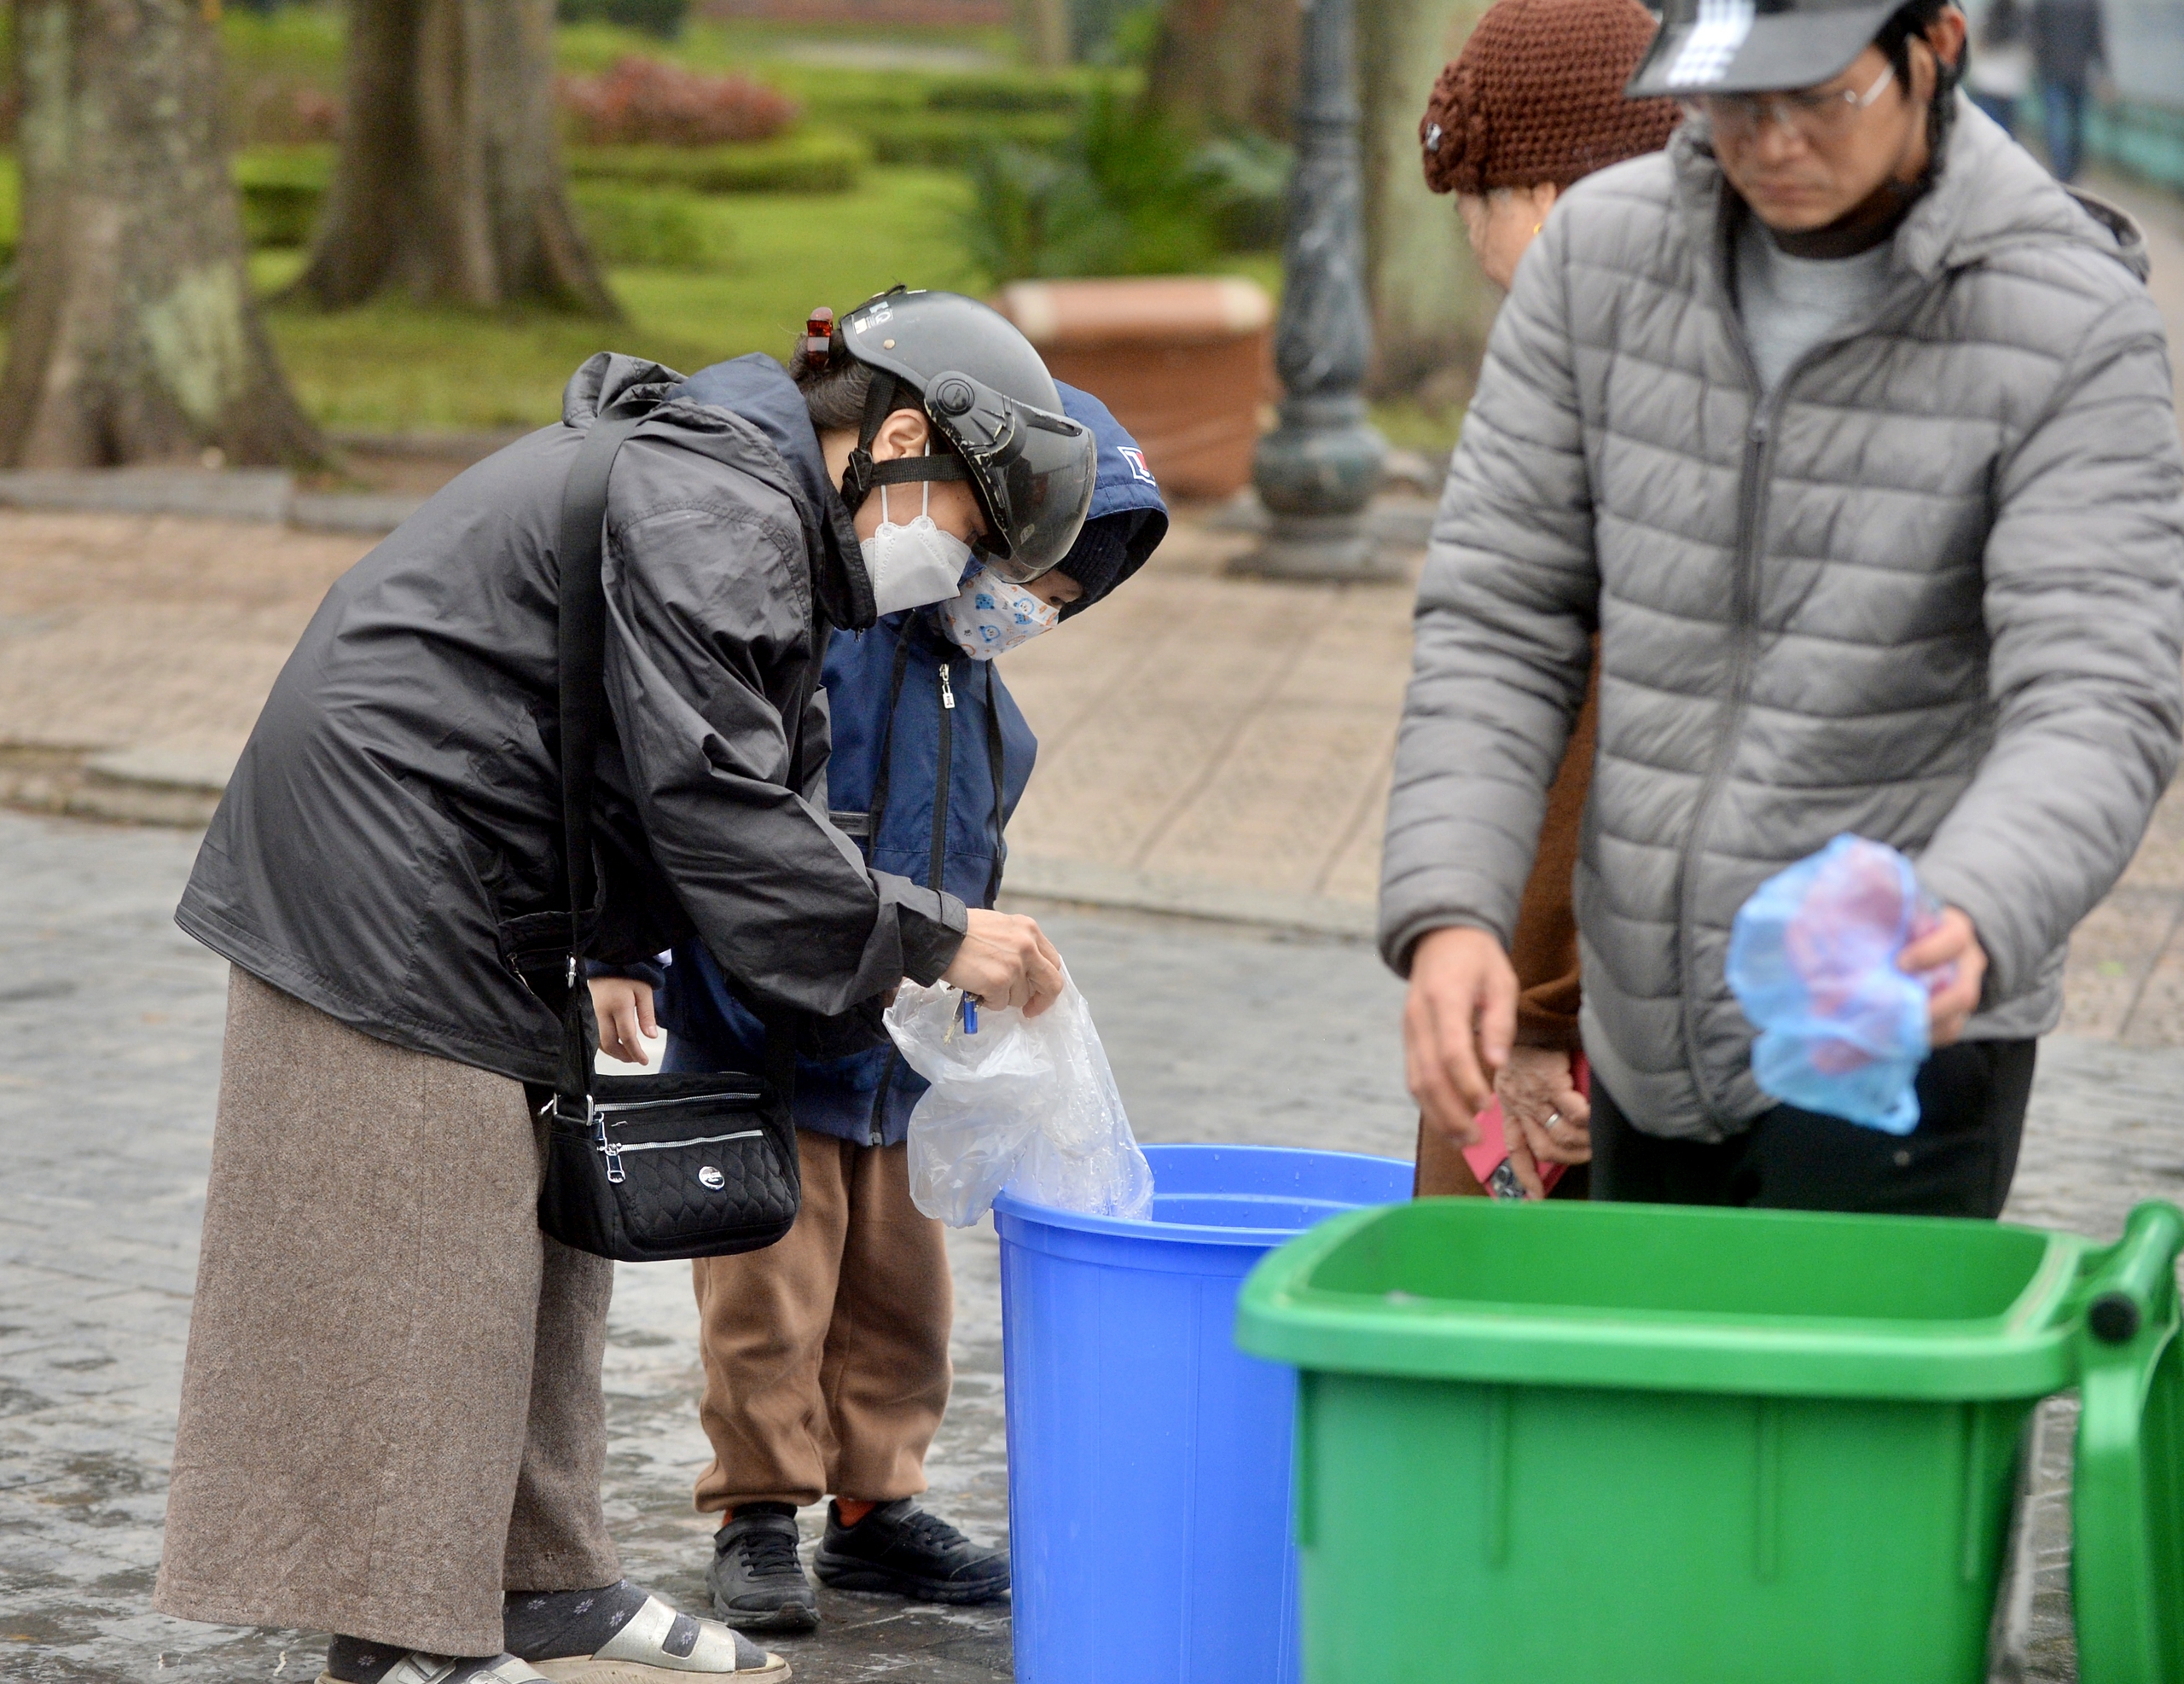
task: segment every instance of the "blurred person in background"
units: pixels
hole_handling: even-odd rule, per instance
[[[1000,1600],[1010,1589],[1008,1550],[979,1546],[913,1500],[926,1488],[923,1465],[951,1390],[952,1290],[943,1227],[911,1202],[906,1141],[910,1112],[928,1086],[890,1044],[799,1062],[793,1102],[804,1201],[791,1234],[766,1250],[694,1263],[706,1384],[700,1417],[714,1453],[694,1493],[699,1513],[722,1515],[708,1576],[715,1612],[743,1631],[808,1631],[819,1623],[816,1596],[798,1555],[797,1509],[833,1495],[815,1571],[830,1587],[961,1606]],[[1130,437],[1096,398],[1062,385],[1062,412],[1089,429],[1100,447],[1095,491],[1083,532],[1054,571],[1020,588],[979,571],[947,602],[884,616],[872,629],[835,632],[823,674],[834,745],[828,765],[829,816],[875,868],[955,895],[968,907],[991,907],[1001,886],[1006,823],[1031,777],[1037,745],[991,658],[1086,611],[1133,575],[1165,537],[1169,520],[1159,489]],[[593,989],[603,1053],[641,1063],[655,1026],[667,1029],[666,1071],[764,1069],[765,1030],[702,943],[677,946],[667,966],[595,967]],[[865,398],[854,363],[807,340],[795,370],[815,414],[853,422]],[[705,404],[737,365],[701,371],[676,395]]]
[[[1992,0],[1978,20],[1966,74],[1966,89],[1973,102],[2008,134],[2014,136],[2018,107],[2033,84],[2034,67],[2025,9],[2021,0]]]
[[[462,473],[334,585],[276,682],[201,847],[177,921],[232,962],[222,1081],[156,1601],[181,1618],[330,1632],[329,1684],[602,1684],[692,1676],[777,1681],[787,1665],[724,1624],[694,1618],[624,1579],[601,1506],[607,1443],[601,1367],[613,1265],[542,1234],[537,1208],[566,990],[573,981],[558,758],[560,572],[565,480],[594,426],[636,419],[605,490],[603,693],[594,825],[601,887],[590,949],[613,961],[701,940],[750,997],[816,1020],[866,1015],[907,976],[1039,1012],[1061,990],[1060,961],[1035,925],[873,868],[827,816],[822,662],[833,630],[953,597],[973,555],[1032,578],[1066,555],[1090,496],[1095,452],[1023,335],[986,305],[949,293],[892,293],[851,316],[878,369],[848,444],[773,358],[741,358],[700,404],[659,365],[601,352],[570,380],[563,418]],[[973,455],[952,441],[985,416],[1008,421],[1008,444]],[[883,521],[882,486],[926,513]]]
[[[1656,20],[1636,0],[1500,0],[1478,22],[1461,52],[1438,78],[1420,128],[1422,162],[1429,188],[1454,195],[1472,251],[1487,278],[1506,294],[1521,260],[1561,194],[1592,171],[1660,148],[1680,116],[1672,100],[1627,101],[1622,90],[1653,37]],[[1597,664],[1548,794],[1537,854],[1521,898],[1510,952],[1519,986],[1514,1044],[1494,1079],[1511,1168],[1528,1194],[1544,1193],[1539,1164],[1583,1166],[1589,1158],[1588,1105],[1572,1065],[1581,1051],[1579,958],[1571,893],[1582,814],[1590,782],[1597,715]],[[1478,1190],[1455,1136],[1420,1117],[1417,1190],[1421,1196]],[[1586,1177],[1576,1172],[1556,1182],[1556,1196],[1583,1197]]]
[[[1411,983],[1404,1025],[1410,1081],[1430,1121],[1461,1139],[1512,1054],[1519,988],[1508,954],[1548,801],[1599,647],[1599,740],[1576,880],[1595,1198],[1994,1217],[2011,1184],[2039,1037],[2057,1022],[2066,939],[2126,866],[2176,764],[2184,706],[2184,475],[2161,319],[2146,290],[2144,241],[2125,217],[2067,193],[1954,89],[1966,25],[1943,0],[1862,6],[1676,0],[1629,91],[1688,102],[1667,149],[1581,181],[1555,207],[1515,276],[1463,427],[1420,582],[1416,659],[1397,749],[1380,897],[1382,953]],[[1919,1127],[1901,1138],[1776,1102],[1752,1078],[1751,1031],[1723,975],[1731,921],[1758,883],[1848,831],[1902,849],[1943,912],[1897,960],[1908,973],[1955,967],[1931,995]]]
[[[2040,90],[2050,168],[2059,181],[2075,181],[2082,165],[2086,102],[2095,79],[2095,67],[2106,65],[2106,51],[2101,0],[2032,0],[2029,30],[2031,55]]]

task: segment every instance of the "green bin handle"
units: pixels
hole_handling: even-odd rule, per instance
[[[2147,1202],[2135,1209],[2117,1244],[2088,1258],[2077,1341],[2082,1405],[2074,1458],[2072,1582],[2082,1684],[2184,1684],[2184,1350],[2178,1344],[2179,1308],[2175,1265],[2184,1244],[2184,1211],[2166,1202]]]

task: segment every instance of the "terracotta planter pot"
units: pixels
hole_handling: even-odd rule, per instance
[[[1263,407],[1277,394],[1272,364],[1273,303],[1263,287],[1240,278],[1180,277],[1016,282],[1004,288],[995,303],[1039,350],[1056,379],[1097,395],[1137,438],[1166,495],[1177,499],[1224,498],[1249,484]]]

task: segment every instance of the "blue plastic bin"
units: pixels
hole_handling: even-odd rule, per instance
[[[1324,1218],[1353,1208],[1408,1199],[1413,1181],[1410,1163],[1349,1153],[1247,1147],[1147,1146],[1156,1187],[1153,1217],[1134,1222],[1075,1215],[1002,1197],[994,1208],[1001,1244],[1016,1684],[1286,1684],[1298,1676],[1296,1566],[1289,1513],[1293,1374],[1239,1353],[1231,1338],[1241,1280],[1265,1253]]]

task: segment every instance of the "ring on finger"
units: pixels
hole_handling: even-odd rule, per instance
[[[1550,1133],[1560,1127],[1564,1121],[1559,1110],[1551,1110],[1545,1119],[1544,1127]]]

